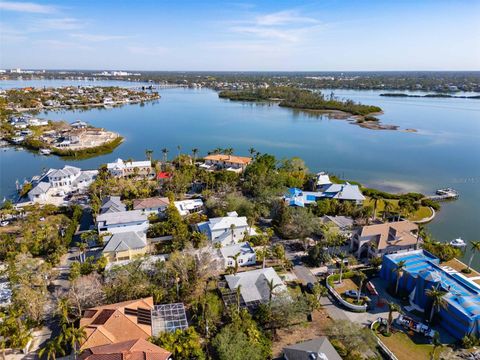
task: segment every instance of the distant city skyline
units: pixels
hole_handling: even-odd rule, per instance
[[[337,0],[313,1],[203,1],[140,1],[132,2],[80,0],[62,1],[2,1],[0,3],[0,68],[55,69],[166,71],[438,71],[442,70],[461,71],[480,70],[480,0],[371,1]]]

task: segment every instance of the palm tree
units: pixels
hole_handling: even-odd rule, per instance
[[[236,294],[237,306],[237,310],[240,311],[240,306],[241,300],[240,302],[241,296],[241,289],[242,285],[240,284],[239,284],[236,289]]]
[[[198,148],[193,148],[192,151],[193,162],[195,165],[197,154],[198,156],[198,150],[199,152]]]
[[[373,219],[377,218],[376,217],[376,213],[379,200],[381,203],[382,201],[382,199],[380,195],[375,193],[373,195],[372,193],[370,197],[373,201],[374,199],[373,214]]]
[[[160,151],[162,151],[163,157],[163,162],[165,163],[167,162],[168,154],[169,150],[166,148],[164,148]]]
[[[45,358],[48,360],[54,360],[56,359],[56,355],[57,353],[64,357],[65,353],[65,352],[62,345],[62,341],[61,336],[58,337],[50,340],[46,342],[45,346],[40,349],[38,353],[39,358],[42,358],[45,354]]]
[[[435,331],[432,341],[433,345],[433,347],[430,358],[432,360],[434,360],[437,348],[441,347],[442,345],[441,341],[440,340],[440,335],[438,331]]]
[[[345,266],[344,261],[345,257],[346,258],[345,254],[341,253],[337,255],[340,259],[340,270],[339,283],[341,283],[342,282],[343,270]]]
[[[177,145],[178,155],[178,157],[180,157],[181,151],[181,145]]]
[[[74,355],[74,359],[76,359],[78,351],[77,352],[77,347],[79,343],[83,342],[86,338],[87,335],[83,327],[77,328],[76,329],[73,325],[68,327],[64,325],[62,330],[63,334],[63,338],[66,344],[70,345],[72,349],[72,351]]]
[[[236,275],[238,271],[239,266],[238,259],[238,257],[242,254],[239,252],[237,253],[232,257],[234,261],[233,275]]]
[[[435,312],[439,312],[441,307],[445,307],[448,305],[443,297],[448,293],[439,288],[438,284],[437,287],[429,289],[425,291],[426,295],[432,300],[432,306],[429,318],[429,322],[431,323]]]
[[[270,242],[271,239],[273,235],[273,229],[269,228],[267,228],[265,232],[266,232],[266,235],[262,238],[263,248],[263,261],[262,268],[265,268],[266,264],[267,250],[267,246]]]
[[[232,147],[224,149],[224,154],[227,155],[233,155],[234,149]]]
[[[152,160],[153,150],[149,149],[146,149],[145,152],[146,158],[150,161]]]
[[[267,284],[269,291],[269,299],[268,303],[269,307],[271,307],[271,303],[273,298],[274,292],[275,289],[281,285],[282,284],[278,283],[275,284],[273,279],[269,280],[266,279]]]
[[[400,308],[396,303],[390,302],[388,305],[389,311],[387,323],[387,328],[386,332],[389,333],[390,333],[391,326],[393,322],[393,312],[400,312],[401,309]]]
[[[472,253],[469,260],[467,270],[467,272],[470,272],[471,268],[471,264],[476,254],[476,253],[480,251],[480,241],[473,241],[472,239],[471,244],[471,249]]]
[[[357,303],[361,302],[360,301],[360,297],[364,282],[367,278],[367,276],[361,271],[360,271],[356,274],[359,282],[358,292],[357,297]]]
[[[231,240],[233,244],[234,242],[234,233],[236,226],[236,225],[232,223],[230,226],[231,236]]]
[[[56,312],[60,319],[60,324],[69,324],[71,323],[70,316],[70,302],[68,298],[66,297],[65,297],[58,299]]]
[[[385,205],[384,203],[383,215],[382,213],[383,220],[385,220],[387,214],[389,216],[392,212],[394,209],[394,208],[393,204],[389,201],[384,201]]]
[[[395,290],[395,294],[398,295],[398,291],[400,279],[401,278],[406,267],[406,261],[404,260],[402,260],[397,263],[396,268],[392,270],[392,271],[396,273],[397,276]]]
[[[80,261],[82,264],[85,260],[85,254],[87,247],[86,243],[84,242],[80,242],[78,245],[79,250],[80,254]]]
[[[252,158],[256,152],[256,149],[252,147],[249,148],[249,152],[251,156]]]

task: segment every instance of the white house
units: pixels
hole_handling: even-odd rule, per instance
[[[197,224],[198,230],[203,233],[215,244],[219,243],[223,246],[237,243],[243,240],[246,234],[254,235],[256,234],[254,230],[250,230],[246,217],[239,217],[236,212],[232,212],[225,217],[212,218],[205,222]]]
[[[147,214],[147,215],[152,214],[159,214],[164,213],[168,206],[170,202],[167,197],[150,197],[152,198],[136,199],[133,200],[133,210],[140,210]]]
[[[53,201],[52,196],[59,195],[64,196],[74,192],[80,192],[86,189],[93,181],[98,173],[98,170],[89,170],[83,171],[79,168],[67,165],[60,169],[50,169],[45,173],[38,177],[32,183],[32,190],[29,191],[28,196],[30,201],[44,203],[54,203],[59,201]]]
[[[107,169],[113,176],[120,177],[130,176],[131,175],[148,176],[152,174],[152,170],[151,161],[148,160],[144,161],[124,161],[121,159],[117,159],[115,162],[107,164]]]
[[[108,212],[98,215],[96,220],[98,232],[102,234],[107,232],[112,234],[126,232],[146,232],[148,228],[149,224],[146,214],[139,210],[134,210],[132,211]]]
[[[320,190],[327,188],[328,186],[332,184],[328,174],[324,172],[319,172],[318,174],[317,172],[316,188]]]
[[[239,266],[248,266],[256,264],[256,254],[253,248],[249,244],[247,241],[242,243],[234,244],[223,247],[219,249],[220,254],[224,261],[225,267],[226,268],[235,266],[235,257],[238,253],[237,262]]]
[[[186,199],[188,200],[175,201],[174,203],[175,207],[179,210],[180,215],[184,216],[193,213],[201,211],[203,208],[203,201],[200,199]]]

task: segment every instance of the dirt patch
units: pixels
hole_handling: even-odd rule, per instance
[[[441,263],[441,266],[448,266],[456,270],[466,277],[473,277],[480,276],[480,273],[479,273],[473,269],[471,269],[471,273],[467,274],[462,272],[462,269],[468,268],[466,267],[468,266],[457,259],[454,259],[449,261]]]
[[[273,358],[277,358],[281,356],[282,350],[286,346],[313,339],[317,337],[326,335],[326,330],[334,321],[328,316],[324,310],[321,309],[312,313],[312,322],[307,322],[290,327],[286,329],[282,329],[278,331],[276,341],[273,342]]]

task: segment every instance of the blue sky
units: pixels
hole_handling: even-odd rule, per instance
[[[368,70],[480,70],[480,1],[476,0],[397,0],[370,1],[348,0],[289,1],[276,0],[251,2],[237,1],[123,1],[84,0],[19,2],[0,0],[0,68],[89,69],[166,70],[283,70],[287,71]]]

